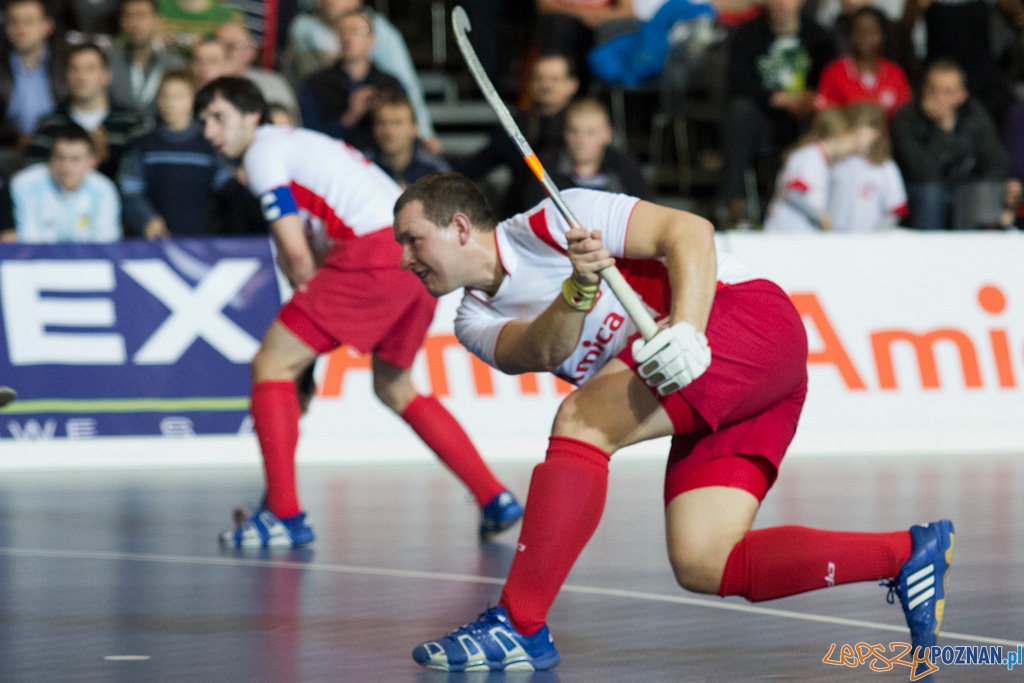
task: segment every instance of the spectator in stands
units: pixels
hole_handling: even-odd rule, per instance
[[[517,112],[514,118],[530,145],[538,154],[563,143],[565,128],[565,110],[578,91],[579,85],[573,63],[564,55],[542,55],[533,64],[530,82],[531,108]],[[486,147],[467,159],[451,161],[454,169],[472,180],[481,181],[495,168],[506,166],[512,171],[512,181],[499,210],[500,218],[509,217],[529,207],[528,198],[529,184],[536,181],[515,145],[501,126],[496,126]]]
[[[120,11],[121,36],[116,40],[110,53],[111,82],[110,99],[112,105],[136,111],[148,121],[152,121],[156,113],[155,97],[163,75],[168,70],[180,68],[184,63],[176,51],[167,49],[162,39],[163,23],[159,14],[157,0],[123,0]]]
[[[893,228],[907,213],[907,198],[902,176],[891,156],[891,145],[886,114],[880,105],[869,101],[847,107],[847,115],[853,128],[867,127],[875,132],[875,142],[863,153],[853,154],[832,164],[828,201],[828,210],[836,233],[874,232]]]
[[[566,108],[564,144],[556,148],[550,148],[540,155],[540,160],[559,189],[578,187],[626,194],[644,199],[650,198],[650,192],[643,178],[639,162],[627,151],[619,150],[611,146],[613,133],[608,111],[600,101],[588,98],[575,101]],[[530,183],[528,194],[528,204],[536,204],[546,196],[541,183]]]
[[[18,242],[27,243],[88,242],[97,243],[114,242],[121,239],[120,201],[116,187],[110,179],[94,170],[97,159],[94,138],[78,124],[70,122],[54,130],[50,161],[33,165],[14,175],[11,181],[11,189]]]
[[[165,73],[158,91],[157,102],[161,124],[135,142],[127,154],[120,181],[126,226],[131,233],[152,240],[173,237],[208,235],[212,233],[215,193],[223,189],[235,170],[222,156],[218,155],[204,136],[201,127],[192,119],[192,107],[196,91],[194,79],[188,70],[172,70]]]
[[[159,0],[160,13],[164,20],[168,34],[180,49],[188,50],[205,37],[215,34],[221,24],[232,21],[240,23],[244,21],[244,13],[221,0]]]
[[[226,74],[228,69],[228,55],[226,46],[212,35],[201,39],[193,45],[189,53],[190,58],[189,65],[197,84],[198,88],[215,79]]]
[[[928,62],[946,58],[960,65],[968,92],[983,103],[995,117],[1001,117],[1009,98],[1000,80],[1000,69],[993,45],[992,32],[994,13],[996,9],[1015,31],[1024,30],[1024,8],[1020,0],[906,0],[900,26],[902,35],[909,35],[919,19],[923,18],[926,31]]]
[[[450,171],[450,167],[444,159],[427,151],[420,141],[412,107],[407,98],[392,96],[377,104],[373,111],[373,128],[374,144],[365,151],[368,158],[376,163],[403,188],[429,173]]]
[[[729,54],[729,101],[723,122],[723,141],[724,171],[722,205],[727,223],[735,223],[747,218],[743,195],[745,171],[765,149],[779,150],[795,141],[814,109],[815,93],[823,67],[836,56],[833,36],[815,22],[800,19],[804,0],[766,0],[766,13],[738,27],[731,40]]]
[[[868,101],[878,103],[890,118],[913,96],[910,85],[902,68],[896,63],[882,57],[886,20],[880,11],[872,7],[863,7],[855,12],[849,24],[849,40],[850,54],[834,61],[825,66],[820,79],[816,104],[820,109],[830,106],[844,106],[858,102]]]
[[[998,222],[1005,193],[1004,184],[1008,171],[1008,159],[998,140],[993,120],[982,104],[968,94],[964,73],[954,61],[941,59],[932,63],[925,72],[920,98],[903,106],[892,122],[892,133],[896,158],[906,182],[909,199],[911,226],[923,230],[959,229],[993,225]],[[957,210],[951,223],[948,210],[955,204]]]
[[[830,188],[830,170],[832,165],[852,154],[865,154],[877,136],[877,132],[866,126],[854,127],[844,108],[834,107],[820,111],[815,118],[810,133],[799,140],[784,154],[782,168],[776,180],[775,191],[767,212],[764,228],[765,232],[807,233],[819,231],[828,232],[833,230],[833,221],[829,210]]]
[[[371,16],[374,43],[369,57],[374,65],[383,72],[397,78],[413,106],[423,146],[432,153],[440,153],[441,143],[437,137],[425,101],[422,87],[404,38],[397,28],[382,15],[364,7],[362,0],[317,0],[317,14],[300,13],[292,22],[289,28],[288,46],[282,59],[282,68],[297,88],[311,74],[335,63],[340,55],[341,46],[337,29],[340,19],[352,11],[363,9]]]
[[[3,124],[0,128],[0,145],[9,146],[14,145],[21,149],[27,147],[39,119],[54,110],[58,102],[67,96],[64,52],[48,40],[54,31],[54,22],[48,13],[47,6],[42,0],[11,0],[4,9],[4,32],[7,40],[0,52],[0,101],[3,105],[5,113]]]
[[[225,47],[227,59],[225,75],[245,77],[255,83],[260,90],[268,104],[281,104],[289,110],[294,120],[298,114],[298,106],[295,95],[289,83],[280,73],[254,66],[258,55],[258,51],[250,33],[242,24],[235,22],[227,22],[219,27],[216,34],[217,38]]]
[[[303,83],[300,93],[300,109],[303,126],[343,140],[358,149],[364,149],[373,144],[371,112],[377,102],[389,95],[405,95],[398,80],[376,68],[369,59],[374,42],[371,17],[366,13],[358,9],[340,18],[338,25],[341,44],[341,55],[334,65],[316,72]]]
[[[70,98],[59,106],[54,113],[40,119],[26,156],[35,163],[49,158],[56,132],[72,121],[78,124],[92,135],[94,143],[93,151],[99,163],[98,170],[110,178],[115,179],[124,150],[145,131],[143,118],[135,111],[114,106],[110,103],[107,91],[111,78],[105,53],[94,44],[88,43],[73,47],[68,56],[67,77]]]

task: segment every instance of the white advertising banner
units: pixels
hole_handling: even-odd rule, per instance
[[[769,235],[758,233],[729,233],[719,237],[719,245],[786,289],[804,318],[809,340],[809,394],[791,455],[1024,453],[1024,233],[923,234],[899,231],[875,235]],[[560,401],[572,387],[548,375],[505,376],[472,357],[455,341],[452,323],[460,295],[442,298],[428,340],[414,367],[414,382],[420,391],[437,395],[463,424],[488,459],[542,460],[550,427]],[[343,348],[317,362],[319,394],[302,422],[299,458],[308,461],[354,462],[425,459],[432,457],[402,420],[389,412],[373,395],[368,359]],[[96,439],[91,443],[55,440],[46,445],[56,464],[141,464],[258,462],[258,451],[248,418],[243,418],[236,435],[195,437],[186,449],[180,439]],[[45,464],[41,444],[6,441],[0,468],[31,462]],[[667,454],[667,439],[635,446],[618,456]]]

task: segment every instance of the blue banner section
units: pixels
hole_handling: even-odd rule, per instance
[[[0,412],[0,438],[35,438],[236,433],[246,427],[250,387],[248,365],[282,301],[271,248],[267,238],[230,238],[226,239],[184,239],[160,242],[128,241],[111,245],[0,245],[0,384],[15,388],[19,398]]]

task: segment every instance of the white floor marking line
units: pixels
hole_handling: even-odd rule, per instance
[[[504,585],[505,579],[460,574],[393,569],[295,561],[237,557],[211,557],[146,554],[100,551],[80,551],[0,547],[0,555],[27,557],[48,557],[70,559],[116,560],[235,567],[271,567],[335,573],[429,580],[454,581],[468,583]],[[560,590],[576,593],[687,605],[799,620],[894,632],[909,636],[906,627],[873,622],[767,608],[745,604],[637,591],[591,587],[566,584]],[[941,638],[1015,647],[1022,642],[991,637],[942,631]]]
[[[147,655],[109,655],[102,658],[107,661],[147,661],[151,659],[151,657]]]

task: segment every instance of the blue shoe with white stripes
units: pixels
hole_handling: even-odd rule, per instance
[[[238,548],[291,548],[303,546],[313,542],[315,537],[312,529],[305,521],[307,515],[303,512],[281,520],[269,510],[265,505],[261,504],[259,508],[248,517],[243,509],[234,510],[236,528],[222,532],[219,536],[219,540],[222,545]]]
[[[523,517],[524,509],[510,491],[506,490],[498,494],[486,505],[481,508],[481,519],[479,531],[480,541],[486,541],[510,527]]]
[[[517,671],[540,671],[552,668],[560,662],[560,656],[546,625],[532,636],[524,636],[515,629],[508,617],[503,606],[489,607],[476,621],[465,625],[438,640],[423,643],[413,650],[413,658],[418,664],[431,669],[455,672]]]
[[[946,585],[954,548],[954,525],[948,520],[941,520],[927,525],[911,527],[912,551],[910,559],[904,564],[896,578],[882,584],[890,588],[887,600],[891,605],[895,601],[894,596],[899,597],[911,634],[914,653],[920,647],[930,648],[935,645],[944,613]]]

